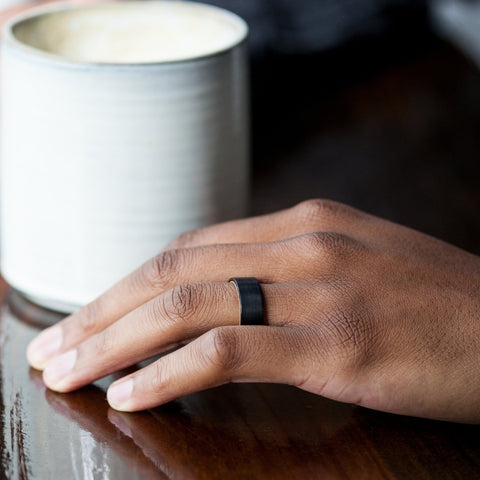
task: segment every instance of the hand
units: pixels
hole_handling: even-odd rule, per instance
[[[148,366],[113,383],[108,390],[109,404],[117,410],[134,411],[159,405],[186,394],[229,382],[274,382],[290,384],[329,398],[394,413],[465,422],[480,422],[480,258],[425,235],[333,202],[314,200],[271,215],[220,224],[180,236],[169,247],[84,308],[39,335],[28,347],[27,357],[33,368],[44,369],[43,378],[49,388],[62,392],[73,391],[105,375],[184,344]],[[235,285],[228,283],[229,277],[256,276],[262,285],[267,326],[239,326],[239,302]]]

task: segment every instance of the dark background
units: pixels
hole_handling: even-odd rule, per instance
[[[307,198],[324,197],[338,200],[444,239],[476,253],[480,253],[480,165],[478,161],[480,142],[480,75],[476,67],[458,51],[436,35],[432,28],[426,3],[421,1],[343,0],[218,0],[210,2],[240,13],[250,24],[254,182],[252,213],[262,213],[284,207]]]

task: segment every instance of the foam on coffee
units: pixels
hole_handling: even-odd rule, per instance
[[[52,11],[20,22],[13,28],[13,35],[19,41],[31,47],[72,61],[94,63],[142,63],[163,62],[184,60],[206,56],[230,48],[246,36],[247,27],[238,17],[223,10],[196,3],[176,1],[138,1],[87,6],[81,8]]]

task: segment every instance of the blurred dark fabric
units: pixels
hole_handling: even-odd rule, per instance
[[[249,46],[251,54],[252,126],[252,146],[254,165],[264,165],[276,157],[273,151],[281,151],[299,144],[308,129],[299,117],[304,116],[305,109],[315,105],[320,109],[323,102],[341,89],[364,80],[387,67],[419,54],[429,41],[429,31],[426,0],[204,0],[208,3],[231,10],[245,19],[250,27]]]
[[[402,23],[407,27],[409,22],[424,11],[426,0],[207,0],[208,3],[223,7],[240,15],[248,22],[251,28],[250,43],[253,56],[272,53],[285,54],[302,54],[326,50],[339,45],[349,40],[362,36],[379,34],[397,26]]]

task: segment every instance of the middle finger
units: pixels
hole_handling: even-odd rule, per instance
[[[206,246],[165,251],[153,258],[94,301],[74,314],[42,332],[28,347],[27,356],[30,364],[37,369],[42,369],[47,361],[54,356],[66,351],[109,326],[130,312],[166,291],[178,285],[206,281],[224,281],[232,276],[243,277],[255,276],[263,283],[281,282],[290,280],[295,273],[293,266],[279,261],[279,259],[301,255],[304,242],[289,239],[284,241],[266,243],[210,245]]]
[[[46,366],[43,377],[47,386],[58,391],[71,391],[113,372],[173,348],[178,345],[190,341],[215,327],[238,325],[240,316],[238,295],[235,285],[228,283],[205,282],[176,287],[135,310],[105,330],[87,340],[74,349],[49,361]],[[290,321],[296,315],[292,311],[292,299],[299,294],[298,289],[307,288],[301,285],[276,284],[262,286],[265,305],[265,318],[269,319],[268,325],[281,326]]]
[[[264,243],[211,245],[207,246],[166,251],[148,262],[91,304],[52,327],[45,330],[28,346],[27,355],[30,365],[41,370],[50,358],[68,350],[111,325],[130,312],[164,292],[178,285],[206,281],[222,282],[231,277],[256,277],[262,283],[282,283],[309,279],[305,277],[317,263],[321,264],[321,271],[315,270],[315,279],[328,278],[336,268],[336,240],[329,234],[306,234],[280,241]]]

